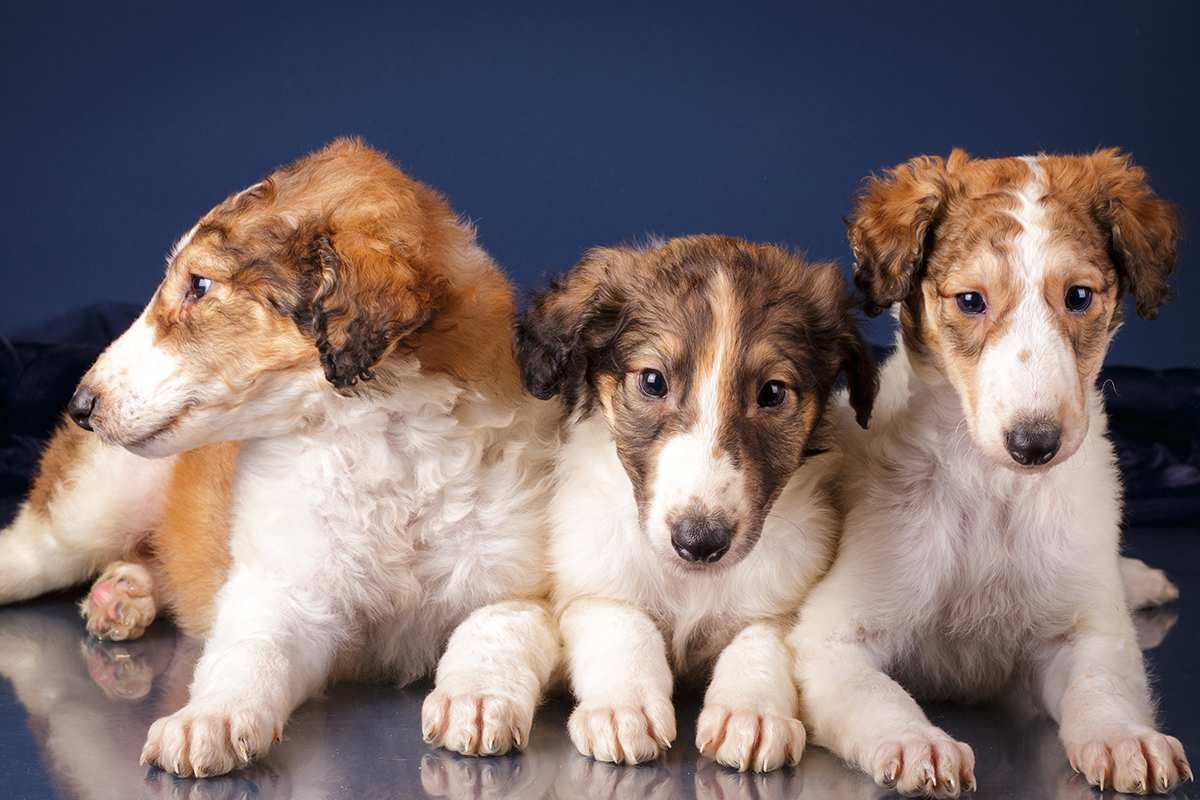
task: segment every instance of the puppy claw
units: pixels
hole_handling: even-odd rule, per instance
[[[639,704],[604,705],[582,701],[572,713],[568,723],[568,731],[574,745],[581,754],[604,762],[631,764],[644,763],[658,758],[673,741],[675,734],[674,710],[667,697],[647,697]]]
[[[443,688],[435,688],[426,699],[422,708],[422,734],[427,743],[467,755],[500,755],[515,749],[521,750],[527,741],[534,711],[533,703],[528,703],[503,696],[469,691],[453,693]]]

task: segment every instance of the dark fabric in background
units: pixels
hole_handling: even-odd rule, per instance
[[[1127,492],[1126,524],[1132,527],[1151,525],[1195,525],[1200,523],[1200,370],[1182,369],[1155,371],[1139,368],[1108,367],[1101,377]],[[0,525],[4,524],[34,473],[40,451],[59,420],[78,379],[108,343],[138,315],[138,305],[96,306],[37,325],[12,339],[0,338]]]
[[[277,166],[341,134],[360,134],[449,195],[459,211],[477,220],[483,242],[526,287],[572,264],[586,247],[660,233],[722,232],[797,245],[818,258],[848,260],[841,219],[862,176],[922,152],[945,154],[956,145],[983,156],[1124,146],[1147,167],[1157,188],[1193,218],[1200,199],[1195,141],[1200,6],[1191,1],[786,3],[321,3],[291,0],[271,3],[4,3],[0,9],[0,164],[3,168],[0,334],[98,300],[143,303],[161,276],[163,254],[202,212]],[[1200,365],[1194,310],[1200,288],[1193,247],[1184,247],[1175,302],[1155,323],[1130,322],[1112,347],[1110,362],[1155,367]],[[889,340],[885,318],[871,324],[874,341]]]

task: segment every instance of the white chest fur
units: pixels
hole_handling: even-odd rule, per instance
[[[1116,560],[1120,493],[1111,446],[1105,437],[1104,411],[1098,394],[1091,397],[1091,428],[1075,456],[1046,473],[1023,474],[994,463],[973,444],[949,387],[924,387],[893,362],[885,369],[878,414],[869,433],[855,434],[848,420],[841,426],[848,446],[844,486],[848,510],[844,546],[861,574],[887,575],[888,590],[879,592],[860,616],[872,620],[863,634],[889,640],[883,649],[896,659],[892,667],[910,685],[936,687],[944,694],[973,696],[998,689],[1039,643],[1054,639],[1072,626],[1077,610],[1072,603],[1087,593],[1074,589],[1106,572],[1104,560]],[[922,396],[908,399],[909,390]]]
[[[709,573],[685,572],[653,549],[640,527],[632,485],[618,457],[606,423],[596,415],[573,425],[560,453],[555,492],[551,502],[551,566],[556,601],[560,607],[579,597],[599,597],[631,603],[651,615],[663,633],[677,673],[692,674],[708,665],[737,632],[753,621],[785,618],[794,612],[807,591],[832,558],[838,522],[825,486],[838,457],[834,452],[817,457],[798,471],[775,502],[755,548],[738,565]]]
[[[319,422],[299,434],[248,442],[242,451],[237,474],[233,553],[235,561],[288,583],[325,587],[337,613],[349,623],[345,672],[388,670],[419,674],[428,668],[452,627],[472,609],[496,599],[537,594],[544,581],[545,454],[539,451],[537,407],[513,407],[469,394],[447,378],[421,375],[414,364],[398,380],[402,390],[368,398],[327,397],[319,410]],[[429,641],[429,647],[414,647],[413,639]]]

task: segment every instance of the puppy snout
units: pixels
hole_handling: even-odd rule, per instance
[[[671,524],[671,542],[677,554],[686,561],[712,564],[720,560],[729,550],[733,534],[732,527],[719,519],[706,516],[688,515]]]
[[[91,420],[98,404],[98,396],[90,387],[81,384],[77,389],[68,404],[67,413],[74,422],[82,428],[89,431],[93,430]]]
[[[1020,423],[1006,433],[1005,441],[1008,452],[1015,462],[1023,466],[1041,466],[1051,461],[1059,450],[1061,443],[1061,428],[1050,420],[1038,419]]]

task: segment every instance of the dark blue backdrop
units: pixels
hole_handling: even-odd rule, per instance
[[[525,286],[569,265],[589,246],[657,234],[717,231],[801,245],[814,257],[847,260],[841,217],[861,176],[921,152],[946,153],[957,144],[978,155],[1087,150],[1105,144],[1128,148],[1148,169],[1159,191],[1196,217],[1200,191],[1195,154],[1198,14],[1195,2],[963,3],[681,4],[675,7],[597,3],[576,10],[565,4],[458,3],[320,4],[293,1],[279,4],[6,4],[0,16],[3,272],[0,333],[97,299],[144,301],[161,275],[163,252],[200,212],[274,167],[341,134],[359,134],[447,193],[461,212],[477,220],[484,243]],[[1195,305],[1200,293],[1193,248],[1183,248],[1175,302],[1155,323],[1131,322],[1119,337],[1110,361],[1151,365],[1200,364]],[[875,323],[873,339],[887,338],[886,323]]]

